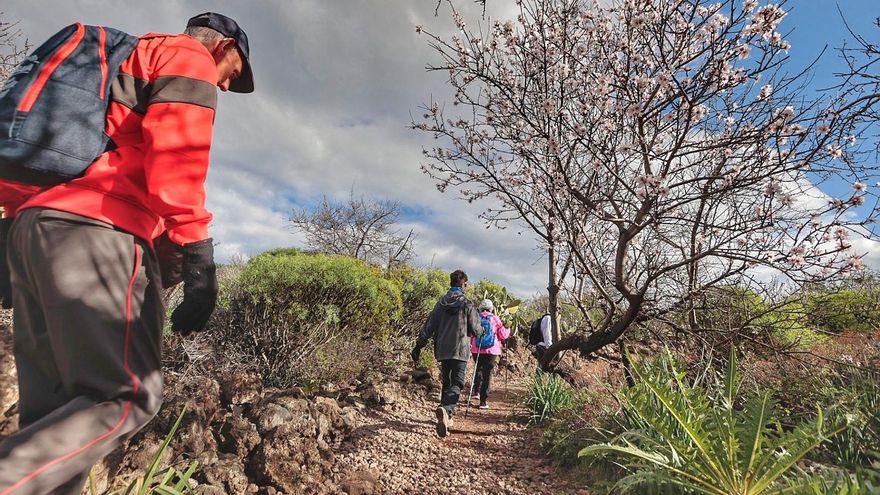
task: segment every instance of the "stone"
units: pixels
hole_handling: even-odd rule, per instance
[[[420,382],[432,379],[430,372],[426,369],[416,369],[411,372],[412,379],[417,382]]]
[[[238,458],[242,459],[249,455],[253,448],[260,443],[260,436],[256,426],[245,417],[237,416],[230,416],[219,428],[217,433],[219,446],[221,452],[233,454]]]
[[[259,401],[262,391],[262,381],[258,375],[249,373],[230,373],[221,376],[220,381],[221,400],[227,405],[232,405],[253,404]]]
[[[350,432],[357,428],[359,421],[359,414],[357,409],[353,407],[344,407],[341,412],[341,416],[345,430],[348,432]]]
[[[260,406],[259,411],[255,413],[257,420],[257,426],[258,430],[261,434],[265,434],[289,421],[293,418],[293,413],[279,404],[271,403]]]
[[[301,487],[310,471],[329,474],[330,463],[321,455],[315,433],[314,421],[310,427],[300,422],[290,422],[273,429],[255,450],[249,461],[249,470],[257,475],[259,483],[276,487],[285,493],[302,493]]]
[[[247,476],[244,471],[244,466],[236,460],[218,460],[214,462],[200,465],[198,469],[201,475],[209,485],[220,487],[225,490],[225,493],[246,493],[250,484]]]
[[[378,493],[378,487],[379,481],[377,473],[373,469],[357,471],[340,482],[340,488],[349,495],[370,495]]]

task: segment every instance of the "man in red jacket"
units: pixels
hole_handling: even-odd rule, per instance
[[[214,308],[218,290],[208,225],[212,217],[205,207],[205,183],[218,89],[245,93],[254,91],[247,36],[233,20],[214,12],[190,18],[184,35],[150,33],[141,37],[133,53],[124,61],[112,88],[105,129],[116,147],[98,157],[81,177],[47,189],[0,181],[0,200],[5,217],[0,228],[0,247],[5,247],[10,283],[0,274],[0,301],[7,307],[14,304],[14,345],[19,384],[20,431],[0,443],[0,495],[79,493],[92,465],[142,428],[158,411],[162,401],[161,340],[164,312],[160,289],[184,281],[183,300],[171,315],[172,329],[184,335],[203,329]]]

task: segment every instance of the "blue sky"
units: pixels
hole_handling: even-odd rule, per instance
[[[469,205],[437,192],[434,183],[419,171],[422,146],[431,146],[425,135],[409,130],[410,114],[419,114],[418,106],[433,96],[448,101],[450,92],[442,75],[426,73],[424,66],[436,57],[413,27],[418,24],[435,33],[448,34],[455,30],[445,7],[434,17],[435,0],[65,0],[2,0],[3,20],[21,20],[20,29],[37,44],[65,25],[78,21],[115,27],[137,34],[148,32],[181,32],[188,17],[209,10],[233,16],[249,34],[257,91],[251,95],[221,94],[216,121],[211,170],[208,179],[208,206],[215,216],[212,232],[221,261],[238,254],[253,255],[274,247],[303,245],[286,220],[292,207],[313,204],[324,195],[344,200],[352,189],[368,197],[399,200],[404,208],[401,230],[416,230],[416,264],[449,270],[464,268],[474,280],[487,278],[505,285],[521,297],[537,293],[546,286],[544,257],[531,236],[516,229],[487,230],[477,218],[481,205]],[[834,49],[848,37],[834,3],[817,0],[790,0],[785,6],[791,12],[782,24],[783,31],[791,30],[791,58],[796,67],[805,67],[827,43],[829,50],[819,64],[814,86],[828,85],[826,76],[837,65]],[[880,0],[844,0],[839,3],[855,29],[878,40],[880,31],[870,24],[880,13]],[[515,18],[513,0],[488,0],[491,18]],[[457,2],[471,26],[481,13],[481,7],[470,0]],[[880,268],[880,253],[874,253],[868,264]]]
[[[844,72],[847,68],[840,56],[839,48],[845,45],[852,47],[856,45],[847,29],[847,24],[852,31],[875,43],[880,42],[880,29],[874,23],[880,13],[880,0],[843,0],[839,2],[816,0],[791,0],[785,4],[788,14],[782,25],[782,29],[791,44],[789,72],[796,73],[815,62],[810,74],[811,78],[809,88],[818,94],[824,90],[833,91],[833,87],[841,81],[834,73]],[[843,196],[851,193],[851,181],[826,182],[823,186],[824,191],[832,195]],[[879,181],[880,177],[876,176],[868,178],[860,178],[872,186]],[[872,156],[865,159],[877,159]]]
[[[782,24],[784,32],[791,32],[786,37],[793,46],[790,54],[793,68],[803,68],[809,65],[822,51],[827,45],[827,49],[816,65],[812,85],[816,89],[827,87],[835,84],[834,72],[844,70],[846,65],[841,62],[837,49],[846,42],[852,42],[838,8],[843,14],[853,31],[876,41],[880,41],[879,29],[873,25],[874,21],[880,14],[880,3],[876,0],[843,0],[839,2],[820,0],[790,0],[785,6],[788,10],[788,15]]]

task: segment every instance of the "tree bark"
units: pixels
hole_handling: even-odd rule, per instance
[[[549,297],[548,311],[551,316],[551,332],[553,344],[559,341],[559,311],[558,307],[559,287],[557,280],[557,257],[554,245],[551,241],[548,251],[549,264],[548,285],[548,299]]]

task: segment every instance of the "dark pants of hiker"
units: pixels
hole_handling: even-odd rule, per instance
[[[164,312],[160,291],[161,280],[155,254],[145,242],[99,221],[49,209],[28,209],[22,211],[12,227],[7,257],[12,275],[14,314],[14,351],[19,383],[20,430],[0,443],[0,495],[51,494],[79,494],[92,465],[131,437],[158,412],[162,397],[160,344]]]
[[[467,365],[467,361],[463,361],[452,359],[441,361],[441,379],[442,383],[441,396],[441,405],[447,412],[450,417],[454,415],[455,407],[459,400],[460,394],[464,386]]]
[[[476,368],[474,377],[473,390],[479,393],[481,403],[486,402],[490,391],[490,385],[492,372],[499,356],[488,354],[480,354],[477,361],[477,354],[471,354],[476,364]]]

